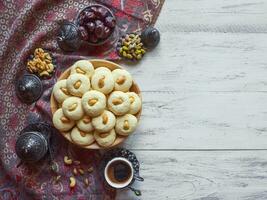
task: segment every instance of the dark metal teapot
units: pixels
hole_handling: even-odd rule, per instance
[[[43,86],[41,81],[36,75],[30,74],[25,74],[20,77],[19,78],[16,83],[16,93],[18,98],[24,103],[30,104],[33,103],[38,100],[41,96],[43,92]]]
[[[44,136],[39,132],[26,132],[22,134],[21,134],[17,140],[15,149],[18,156],[22,161],[27,162],[36,162],[42,159],[46,154],[48,150],[48,142]]]
[[[21,163],[19,165],[24,162],[29,163],[35,163],[43,159],[49,154],[50,156],[50,160],[52,160],[51,148],[50,145],[51,133],[51,129],[50,125],[43,123],[37,123],[35,124],[31,124],[22,130],[16,142],[15,149],[17,156],[21,159]]]

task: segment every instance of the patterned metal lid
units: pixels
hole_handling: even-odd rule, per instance
[[[30,104],[38,100],[41,96],[43,92],[43,86],[41,81],[36,75],[30,74],[25,74],[17,80],[16,85],[16,93],[18,98],[24,103]]]
[[[44,157],[48,150],[48,143],[44,136],[41,133],[37,132],[25,132],[19,136],[16,142],[16,144],[15,149],[18,156],[22,161],[29,162],[36,162],[40,160],[40,159]]]
[[[141,35],[141,39],[145,46],[146,47],[151,49],[156,47],[158,44],[160,40],[160,35],[159,31],[155,28],[151,27],[146,28],[144,31],[143,31]]]
[[[60,27],[58,31],[57,40],[57,42],[60,48],[65,51],[74,51],[78,49],[80,47],[81,43],[80,36],[79,37],[78,27],[73,23],[65,20],[60,23]]]

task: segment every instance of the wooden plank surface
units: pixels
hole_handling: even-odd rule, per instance
[[[164,152],[160,151],[149,151],[139,152],[138,150],[137,155],[141,162],[141,173],[146,181],[142,182],[136,182],[134,186],[142,190],[142,197],[136,198],[131,191],[123,191],[118,193],[117,200],[134,200],[138,199],[147,200],[219,200],[225,199],[234,200],[263,200],[267,199],[267,162],[266,151],[248,151],[236,152],[230,151],[216,152],[202,151],[204,152],[186,151],[177,151],[179,152],[168,151]]]
[[[141,175],[145,177],[145,182],[134,184],[143,191],[143,197],[137,198],[129,191],[118,192],[118,200],[133,200],[137,199],[148,200],[219,200],[223,199],[236,200],[267,200],[267,194],[267,156],[267,127],[266,123],[267,115],[267,25],[267,1],[259,0],[166,0],[156,26],[161,31],[161,44],[153,51],[148,53],[142,62],[134,66],[126,65],[127,69],[133,74],[143,93],[143,112],[142,119],[137,131],[124,143],[124,147],[129,148],[135,152],[141,163]]]
[[[144,108],[141,123],[137,131],[126,143],[126,147],[133,149],[234,149],[264,149],[267,145],[266,123],[267,115],[267,108],[266,104],[267,96],[267,72],[266,68],[267,64],[267,38],[265,33],[259,33],[207,32],[199,30],[199,32],[180,32],[173,24],[179,24],[180,20],[171,20],[175,12],[178,17],[182,13],[187,13],[188,17],[196,14],[192,11],[197,9],[197,4],[192,8],[186,4],[194,2],[201,6],[202,11],[196,11],[200,15],[210,16],[208,23],[212,23],[213,17],[210,13],[212,1],[182,1],[186,8],[191,10],[187,12],[174,9],[181,6],[181,1],[167,0],[158,22],[158,26],[162,34],[162,39],[160,44],[154,51],[147,54],[139,65],[125,67],[132,73],[143,93]],[[219,1],[227,6],[231,5],[229,1]],[[217,3],[213,3],[214,9],[218,7]],[[205,5],[209,11],[204,11]],[[170,24],[169,28],[163,24]],[[262,18],[267,14],[262,13]],[[236,18],[236,12],[232,18]],[[265,21],[267,25],[267,20],[260,20]]]

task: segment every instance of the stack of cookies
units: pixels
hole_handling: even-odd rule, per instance
[[[59,107],[53,115],[53,123],[55,127],[66,135],[66,137],[74,143],[81,146],[88,146],[95,142],[104,147],[112,146],[118,135],[123,136],[127,136],[133,132],[136,128],[138,120],[135,115],[141,110],[142,103],[139,95],[129,90],[133,84],[132,76],[126,70],[120,69],[116,69],[112,71],[108,68],[104,66],[95,69],[92,63],[87,60],[79,60],[70,67],[70,74],[67,79],[59,80],[54,86],[53,91],[53,95]]]

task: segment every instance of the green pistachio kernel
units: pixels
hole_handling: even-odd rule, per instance
[[[130,59],[134,58],[133,57],[131,54],[127,54],[127,58]]]
[[[141,54],[137,55],[136,59],[137,58],[139,61],[142,57],[142,56]]]
[[[123,50],[128,51],[128,48],[125,46],[122,47]]]
[[[124,57],[127,57],[127,54],[124,50],[122,54]]]

